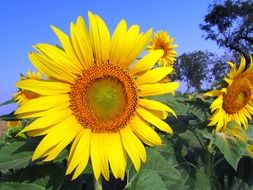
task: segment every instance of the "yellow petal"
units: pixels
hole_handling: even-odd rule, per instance
[[[246,108],[246,106],[245,106],[242,111],[243,111],[243,112],[247,118],[251,121],[252,120],[252,116]]]
[[[128,57],[134,48],[135,48],[139,38],[140,37],[139,32],[139,26],[137,25],[132,25],[126,33],[125,35],[125,39],[123,47],[119,48],[121,49],[121,52],[120,52],[122,55],[121,59],[117,60],[121,66],[122,65],[126,68],[130,67],[129,66]],[[118,57],[120,57],[119,55]]]
[[[131,127],[127,126],[120,130],[120,134],[122,142],[124,148],[128,154],[133,163],[136,170],[137,171],[139,171],[141,163],[140,160],[141,157],[144,162],[145,162],[146,158],[146,152],[144,147],[142,143],[141,142],[132,131]]]
[[[130,54],[129,54],[122,64],[124,65],[128,65],[132,64],[137,57],[142,51],[143,53],[143,49],[144,51],[147,45],[150,41],[150,39],[152,35],[152,29],[150,29],[143,35],[139,35],[136,43]],[[150,62],[149,64],[151,64]]]
[[[48,150],[49,150],[58,144],[65,139],[68,134],[69,133],[73,132],[73,133],[78,131],[80,129],[79,126],[72,126],[73,120],[74,119],[73,117],[69,117],[52,128],[51,127],[50,133],[47,134],[40,143],[37,147],[32,157],[32,160],[35,160],[41,157],[44,157]]]
[[[149,71],[148,71],[142,75],[138,78],[136,79],[136,83],[137,85],[151,83],[155,83],[160,81],[170,73],[174,70],[173,69],[172,67],[160,67],[153,69]]]
[[[76,63],[77,62],[84,68],[82,69],[86,69],[88,68],[87,64],[85,64],[87,60],[85,57],[85,54],[82,53],[81,46],[80,48],[78,37],[79,39],[77,32],[77,26],[73,23],[71,23],[70,26],[70,37],[71,35],[70,41],[73,51],[74,53],[75,51],[75,57],[76,55],[75,59],[77,59]],[[91,46],[90,47],[91,49]]]
[[[50,59],[53,66],[59,68],[59,69],[62,68],[68,69],[66,70],[69,71],[69,75],[71,73],[77,74],[81,74],[82,70],[82,66],[74,60],[68,56],[68,54],[63,50],[53,45],[40,43],[41,44],[37,44],[34,48],[45,56],[46,56]]]
[[[26,102],[18,108],[15,112],[15,114],[19,114],[29,112],[33,112],[43,110],[47,110],[49,109],[65,103],[68,102],[69,102],[69,95],[57,95],[55,96],[47,96],[36,98],[37,99],[32,99]]]
[[[118,64],[122,57],[124,58],[124,56],[121,57],[123,49],[121,48],[124,47],[125,47],[126,40],[127,26],[126,22],[125,20],[121,20],[117,26],[112,36],[111,46],[110,49],[110,60],[112,63],[113,64]]]
[[[39,72],[43,73],[45,76],[70,83],[75,81],[75,75],[68,71],[71,71],[63,65],[61,67],[54,65],[54,62],[45,56],[37,54],[33,52],[30,52],[29,54],[29,58],[33,65],[37,68]]]
[[[146,55],[140,60],[136,63],[135,64],[131,70],[130,71],[131,74],[134,75],[138,73],[147,71],[151,69],[162,56],[163,54],[163,50],[156,50],[149,53]]]
[[[156,146],[161,145],[162,141],[158,134],[144,121],[137,116],[135,116],[130,122],[129,124],[136,135],[146,144],[150,146]]]
[[[46,156],[48,156],[42,161],[51,161],[57,157],[66,147],[68,145],[71,143],[77,134],[81,129],[81,127],[77,127],[73,121],[73,123],[69,122],[69,125],[71,125],[71,129],[73,130],[68,130],[67,133],[68,134],[64,136],[66,137],[52,149],[49,149],[51,150],[47,152]]]
[[[168,133],[172,133],[173,132],[170,126],[165,122],[161,120],[151,113],[143,108],[139,107],[136,110],[139,115],[144,119],[161,130]]]
[[[116,178],[120,178],[123,180],[124,178],[126,166],[126,159],[124,149],[123,149],[121,140],[120,135],[119,133],[106,133],[108,134],[103,134],[104,138],[106,138],[104,146],[103,146],[106,150],[107,155],[111,168],[112,172],[115,177]]]
[[[102,19],[98,16],[93,14],[90,12],[88,12],[89,21],[90,27],[90,36],[93,49],[95,58],[97,64],[103,64],[108,62],[109,58],[110,38],[110,34],[106,25]]]
[[[18,82],[16,84],[17,87],[37,93],[41,95],[53,95],[62,94],[70,92],[70,85],[66,83],[60,82],[49,81],[43,80],[28,79],[26,80],[21,80]]]
[[[242,57],[241,55],[241,61],[238,69],[236,75],[237,75],[243,72],[245,68],[246,64],[246,60],[243,55]]]
[[[139,93],[140,96],[152,96],[165,94],[170,93],[174,94],[174,91],[178,88],[179,84],[178,82],[168,82],[170,83],[165,83],[147,84],[139,85],[138,88],[140,90]]]
[[[153,110],[146,108],[144,108],[158,118],[162,120],[166,119],[168,116],[168,112],[165,111]]]
[[[222,94],[221,90],[213,90],[209,91],[205,93],[204,92],[204,96],[206,96],[213,97],[218,96]]]
[[[223,100],[223,96],[221,95],[217,97],[212,103],[210,107],[212,112],[214,112],[212,111],[218,108],[221,108],[222,106]]]
[[[253,116],[253,106],[249,104],[248,103],[245,107]]]
[[[238,112],[239,116],[239,117],[245,128],[249,127],[248,126],[248,121],[243,111],[241,110]]]
[[[109,170],[110,172],[109,167],[109,161],[108,154],[106,146],[106,143],[102,143],[101,146],[101,150],[100,154],[101,158],[101,171],[104,177],[108,182],[109,180],[110,175]],[[102,138],[103,142],[109,141],[108,140],[107,136],[103,135],[102,134]]]
[[[38,129],[33,130],[29,131],[26,132],[28,136],[33,137],[42,136],[43,134],[43,136],[47,134],[54,129],[53,128],[51,125],[50,127],[49,127]]]
[[[222,128],[226,125],[224,117],[226,115],[224,111],[222,109],[218,110],[218,111],[216,115],[217,124],[216,131],[218,131],[222,130]]]
[[[55,33],[61,43],[61,44],[63,48],[66,53],[66,56],[71,60],[71,65],[75,68],[79,70],[83,69],[82,68],[81,62],[77,59],[77,55],[71,43],[71,41],[68,35],[67,35],[59,29],[54,26],[51,26],[51,27]]]
[[[53,114],[42,117],[37,119],[23,129],[20,133],[22,133],[33,130],[41,129],[49,127],[54,125],[62,121],[66,118],[72,114],[71,110],[67,109],[61,111],[53,113]]]
[[[176,113],[171,108],[164,104],[157,101],[146,99],[139,99],[138,101],[139,105],[140,105],[146,108],[160,111],[165,111],[171,113],[176,117]]]
[[[88,30],[84,21],[82,17],[79,16],[77,20],[76,29],[76,34],[77,40],[80,48],[81,54],[82,52],[83,58],[86,60],[81,64],[86,65],[83,67],[88,67],[86,68],[93,66],[94,62],[93,52]]]
[[[102,152],[101,147],[102,149],[103,141],[101,135],[104,135],[102,134],[92,133],[91,139],[90,152],[92,166],[94,175],[96,180],[98,180],[100,176],[102,168],[102,159],[100,153]]]
[[[90,148],[91,130],[89,129],[82,129],[80,132],[80,134],[75,140],[72,146],[71,147],[70,153],[68,159],[68,164],[66,174],[70,174],[75,168],[74,174],[72,178],[73,179],[77,178],[82,172],[85,168],[88,162],[90,153],[89,154]]]
[[[51,108],[47,110],[41,110],[37,111],[29,112],[22,113],[17,115],[18,118],[22,118],[23,119],[28,118],[32,118],[41,117],[57,113],[63,110],[69,109],[70,103],[68,102],[66,102]]]

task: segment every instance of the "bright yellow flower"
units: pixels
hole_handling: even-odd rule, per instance
[[[6,122],[6,126],[9,128],[16,127],[21,125],[21,121],[17,120],[15,121],[8,121]]]
[[[128,154],[137,172],[140,168],[142,162],[146,162],[146,153],[143,143],[152,146],[161,145],[161,139],[148,123],[153,125],[162,131],[172,134],[172,130],[168,124],[160,119],[166,117],[170,113],[175,115],[174,111],[166,105],[156,101],[144,98],[148,96],[154,96],[162,94],[173,93],[178,87],[178,82],[162,83],[158,82],[173,70],[169,67],[165,67],[152,69],[156,62],[164,54],[161,49],[148,54],[133,64],[137,57],[146,47],[152,35],[152,29],[144,33],[139,33],[139,25],[134,25],[128,28],[125,20],[121,20],[111,37],[106,25],[100,17],[89,12],[89,31],[81,17],[78,18],[76,23],[71,23],[70,32],[70,37],[55,27],[52,27],[61,42],[62,49],[48,44],[38,44],[34,47],[39,53],[31,52],[29,57],[34,66],[48,78],[44,80],[23,80],[16,83],[19,88],[32,91],[43,95],[24,104],[14,112],[21,118],[38,118],[22,131],[31,136],[45,135],[33,154],[32,159],[44,158],[44,162],[53,160],[68,144],[72,143],[68,159],[67,174],[73,173],[73,179],[77,178],[85,168],[90,158],[96,180],[102,175],[109,180],[109,163],[113,175],[117,178],[124,178]]]
[[[234,120],[240,125],[243,125],[246,129],[248,126],[248,120],[252,121],[253,107],[253,88],[251,79],[249,73],[253,70],[252,66],[250,67],[244,72],[245,68],[245,58],[242,56],[240,65],[238,70],[235,63],[228,62],[231,67],[230,71],[224,80],[227,82],[228,86],[223,88],[220,90],[213,90],[206,93],[205,96],[217,97],[212,103],[210,107],[212,114],[210,118],[210,123],[207,125],[212,126],[216,125],[216,130],[219,131],[224,130],[228,122]]]
[[[14,96],[13,95],[15,101],[20,105],[24,103],[28,100],[29,100],[39,97],[40,95],[34,92],[27,90],[23,89],[19,89],[18,92],[15,93]],[[27,71],[26,76],[22,75],[20,78],[20,80],[33,79],[41,79],[42,77],[41,73],[37,72],[33,72]]]
[[[158,61],[158,64],[161,66],[172,66],[175,60],[176,60],[176,56],[177,54],[175,50],[174,49],[178,46],[174,44],[173,45],[174,39],[175,38],[170,38],[169,34],[167,32],[163,31],[158,31],[160,32],[155,33],[149,46],[148,47],[148,51],[151,52],[155,50],[159,50],[160,49],[164,51],[163,55],[162,56]]]

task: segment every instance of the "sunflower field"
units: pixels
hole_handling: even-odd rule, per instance
[[[164,31],[155,32],[151,29],[142,32],[139,25],[128,25],[124,19],[120,21],[113,32],[110,32],[104,19],[89,11],[87,24],[81,16],[76,21],[70,24],[70,31],[68,35],[56,27],[51,26],[59,41],[59,45],[40,43],[33,46],[33,50],[29,54],[29,59],[35,70],[21,75],[20,80],[16,82],[17,91],[12,98],[0,105],[17,104],[17,109],[12,113],[0,117],[7,129],[0,135],[0,190],[157,190],[191,190],[222,190],[253,189],[253,126],[252,122],[253,108],[253,56],[248,62],[242,55],[239,63],[228,62],[229,70],[220,87],[201,93],[181,93],[177,90],[180,84],[171,77],[175,72],[174,66],[177,54],[174,38]]]

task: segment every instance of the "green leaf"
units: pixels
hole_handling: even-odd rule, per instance
[[[182,177],[180,172],[164,158],[160,153],[158,148],[147,148],[147,161],[142,167],[140,171],[136,173],[133,169],[133,167],[129,169],[128,180],[128,186],[127,184],[128,189],[168,189],[172,188],[179,189],[184,186],[184,179],[180,178]]]
[[[146,169],[142,170],[142,174],[140,175],[136,178],[137,182],[136,181],[135,185],[134,185],[127,189],[132,190],[146,190],[144,189],[153,190],[167,190],[166,186],[162,179],[161,178],[158,174],[151,170]]]
[[[15,174],[14,172],[13,176],[8,179],[8,181],[22,184],[24,183],[25,184],[29,183],[29,184],[34,186],[36,190],[37,189],[55,190],[60,189],[61,186],[64,180],[65,172],[64,168],[60,165],[55,163],[46,164],[44,163],[40,165],[32,165],[25,168],[18,170]]]
[[[191,181],[192,181],[192,188],[195,190],[210,190],[211,188],[210,181],[210,177],[206,175],[205,170],[206,169],[202,166],[198,168],[196,168],[196,173],[194,177]]]
[[[227,126],[226,130],[223,132],[218,132],[215,134],[214,143],[216,145],[230,165],[236,170],[239,161],[242,157],[245,152],[247,141],[246,131],[240,126],[236,123],[234,122],[230,122]]]
[[[0,189],[3,190],[46,190],[46,188],[36,185],[38,184],[25,183],[19,184],[21,183],[7,182],[0,182]]]
[[[15,101],[11,99],[12,100],[8,100],[2,103],[0,103],[0,106],[2,106],[10,104],[15,103]]]
[[[161,155],[157,149],[153,148],[149,148],[147,152],[148,157],[147,158],[147,163],[143,165],[143,169],[149,169],[158,174],[166,181],[173,181],[180,180],[181,178],[180,172],[174,167],[170,165],[166,159]]]
[[[29,163],[31,160],[32,155],[35,148],[37,144],[35,141],[27,141],[29,142],[23,141],[15,141],[15,142],[8,144],[4,144],[0,149],[0,170],[14,169],[19,168],[26,167]]]
[[[248,139],[249,140],[253,140],[253,124],[252,123],[250,124],[249,125],[246,131],[246,132]]]
[[[224,182],[224,189],[227,190],[253,190],[253,186],[252,183],[249,183],[245,182],[245,180],[241,178],[236,176],[231,176],[233,177],[228,178],[228,176],[226,176]]]
[[[16,117],[13,113],[12,113],[5,115],[1,115],[0,118],[0,120],[9,121],[15,121],[19,119],[17,118]]]

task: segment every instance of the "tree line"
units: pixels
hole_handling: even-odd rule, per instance
[[[175,63],[175,74],[172,78],[175,80],[180,80],[186,82],[187,86],[187,91],[196,91],[198,92],[210,86],[210,88],[218,86],[227,72],[228,68],[227,61],[233,61],[238,63],[240,56],[245,56],[248,65],[250,62],[250,55],[253,54],[253,0],[226,0],[219,2],[214,2],[213,4],[209,5],[208,12],[204,17],[203,23],[200,24],[200,28],[204,33],[206,40],[212,40],[216,42],[219,47],[224,49],[225,53],[222,55],[218,55],[212,52],[206,51],[197,51],[184,53],[178,57]]]

